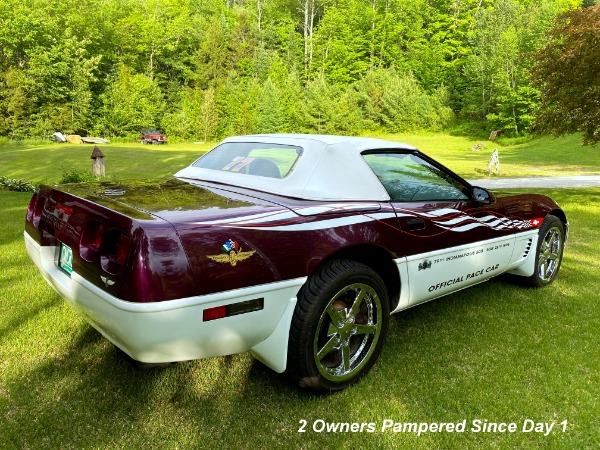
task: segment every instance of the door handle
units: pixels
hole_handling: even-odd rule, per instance
[[[407,225],[408,229],[414,231],[414,230],[418,230],[425,229],[426,227],[425,220],[421,218],[412,218],[407,220]]]

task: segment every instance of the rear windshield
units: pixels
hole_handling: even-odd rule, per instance
[[[277,144],[259,143],[231,143],[221,144],[196,161],[192,166],[207,169],[237,173],[280,179],[286,177],[292,172],[303,152],[301,147]]]

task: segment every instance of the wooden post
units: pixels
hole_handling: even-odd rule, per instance
[[[104,158],[105,156],[97,146],[95,146],[91,155],[91,159],[93,159],[92,169],[92,173],[94,177],[105,177],[105,165]]]

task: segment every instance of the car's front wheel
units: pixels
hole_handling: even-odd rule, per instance
[[[564,226],[560,219],[552,215],[548,215],[539,230],[538,242],[536,252],[535,270],[533,275],[528,280],[530,285],[534,287],[541,287],[552,283],[557,276],[562,260],[565,237],[565,231]]]
[[[387,329],[389,314],[388,294],[384,283],[377,273],[366,265],[350,260],[334,260],[325,265],[310,277],[299,293],[297,304],[292,321],[288,349],[288,366],[285,374],[302,387],[321,393],[341,390],[357,381],[369,371],[380,353]]]

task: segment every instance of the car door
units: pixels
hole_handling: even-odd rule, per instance
[[[414,304],[435,298],[485,280],[504,271],[511,260],[515,238],[515,223],[486,190],[477,191],[484,196],[480,199],[473,198],[473,190],[470,185],[447,169],[417,151],[387,151],[365,153],[364,158],[377,175],[390,195],[392,205],[397,215],[404,251],[406,271],[409,281],[403,280],[403,289],[409,289],[408,304]]]

